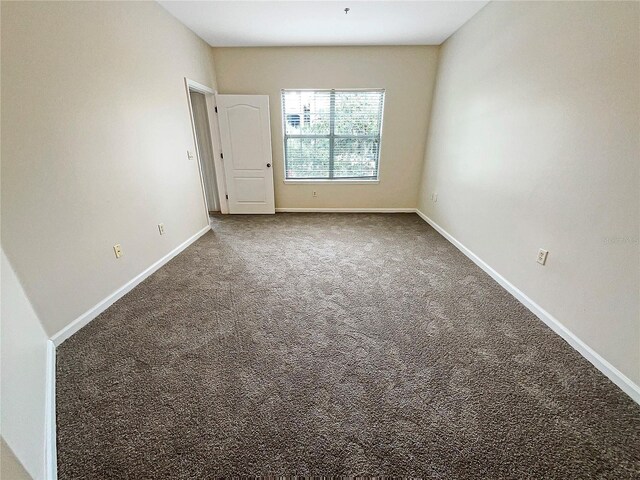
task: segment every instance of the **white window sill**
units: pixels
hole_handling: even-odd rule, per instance
[[[283,183],[286,184],[330,184],[353,185],[372,185],[379,184],[379,180],[356,180],[350,179],[346,180],[332,179],[323,180],[317,179],[311,179],[307,180],[299,179],[291,180],[284,180]]]

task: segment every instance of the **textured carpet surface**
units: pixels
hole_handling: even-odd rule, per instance
[[[238,475],[390,475],[448,479],[531,478],[640,478],[640,408],[561,339],[415,214],[278,214],[274,216],[228,216],[214,220],[214,232],[207,234],[58,348],[57,383],[58,461],[60,479],[191,479]]]

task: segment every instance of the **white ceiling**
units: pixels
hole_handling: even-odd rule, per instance
[[[301,1],[177,1],[157,0],[160,4],[179,20],[212,46],[311,46],[334,45],[439,45],[489,2],[485,1]],[[347,7],[351,9],[347,15],[343,10]]]

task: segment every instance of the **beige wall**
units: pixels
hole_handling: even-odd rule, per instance
[[[4,440],[2,438],[0,445],[0,478],[11,480],[31,480],[32,478],[26,471]]]
[[[220,93],[253,94],[265,94],[270,96],[270,101],[276,208],[380,208],[415,207],[417,202],[433,83],[436,69],[438,47],[323,47],[283,48],[214,48],[213,53],[216,66]],[[280,89],[285,88],[375,88],[386,88],[386,93],[379,184],[370,185],[318,184],[283,184],[284,170]],[[316,199],[312,195],[314,189],[318,195]]]
[[[2,245],[49,335],[55,333],[207,225],[196,160],[186,158],[186,150],[194,147],[183,77],[215,87],[210,47],[154,2],[2,2]],[[121,242],[125,255],[116,261],[111,246]],[[166,235],[158,235],[157,223],[165,223]]]
[[[518,3],[494,2],[486,7],[443,45],[432,114],[420,209],[547,311],[632,380],[640,384],[639,248],[640,86],[639,3],[580,2]],[[547,267],[535,262],[538,247],[550,250]],[[430,202],[431,193],[438,192],[438,203]]]

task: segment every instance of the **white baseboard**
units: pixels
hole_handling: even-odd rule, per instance
[[[417,210],[414,208],[296,208],[292,208],[284,207],[275,209],[276,213],[284,212],[295,213],[413,213]]]
[[[83,327],[118,300],[161,267],[185,249],[203,235],[209,231],[211,227],[207,226],[185,241],[131,280],[104,299],[96,305],[81,315],[71,323],[55,334],[50,338],[57,347],[67,339]]]
[[[445,238],[488,274],[556,333],[566,341],[585,358],[620,388],[636,402],[640,405],[640,387],[611,364],[573,333],[559,321],[501,275],[425,214],[416,208],[415,212]]]
[[[45,407],[45,467],[44,471],[46,480],[57,480],[57,455],[56,430],[56,347],[50,339],[47,344],[46,386]]]

